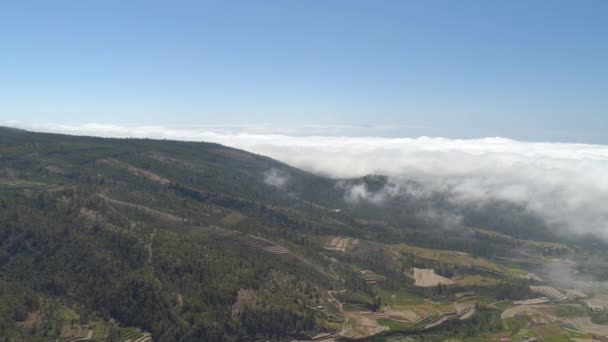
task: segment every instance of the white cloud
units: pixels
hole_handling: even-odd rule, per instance
[[[567,224],[573,232],[592,232],[608,238],[608,146],[583,144],[524,142],[501,138],[472,139],[468,140],[424,137],[414,138],[295,136],[276,134],[248,133],[246,126],[236,131],[209,127],[187,128],[172,128],[160,126],[139,126],[94,124],[72,125],[46,124],[23,124],[12,122],[7,125],[38,131],[113,137],[138,137],[215,142],[266,155],[303,169],[336,177],[356,177],[368,174],[384,174],[396,179],[410,179],[423,182],[437,188],[451,188],[459,200],[474,201],[495,198],[515,201],[543,214],[551,222]],[[352,195],[356,198],[363,196],[360,190]]]
[[[274,168],[272,168],[264,173],[264,182],[269,185],[279,188],[284,188],[287,183],[289,179],[289,177],[286,173]]]
[[[345,201],[352,203],[358,203],[362,201],[370,202],[379,205],[383,204],[388,200],[396,197],[405,192],[412,194],[405,184],[393,182],[393,181],[388,182],[379,189],[375,191],[370,191],[366,184],[361,183],[355,184],[345,184],[348,182],[339,181],[337,186],[345,191]]]

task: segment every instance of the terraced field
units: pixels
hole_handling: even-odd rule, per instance
[[[124,342],[150,342],[153,340],[152,339],[149,333],[143,333],[137,329],[128,329],[123,332],[119,335],[118,340]]]
[[[432,249],[419,247],[415,247],[403,244],[392,246],[395,251],[408,255],[410,254],[418,258],[426,259],[453,265],[456,267],[469,268],[475,268],[484,271],[494,273],[500,275],[512,277],[525,278],[529,272],[520,268],[502,265],[483,258],[476,258],[468,253],[455,251]]]
[[[447,321],[456,319],[461,320],[467,320],[474,316],[476,311],[474,303],[433,303],[428,301],[412,306],[390,305],[377,312],[373,312],[348,304],[344,306],[344,313],[348,321],[341,333],[342,336],[350,338],[359,338],[368,337],[381,332],[389,330],[394,331],[420,331],[438,326]]]
[[[359,243],[359,239],[354,239],[347,237],[330,237],[325,243],[323,248],[327,250],[332,251],[345,252],[348,247],[355,245]]]
[[[530,289],[534,292],[539,294],[540,295],[553,299],[557,301],[563,301],[568,299],[567,295],[552,287],[546,286],[530,286]]]
[[[265,239],[248,234],[248,239],[244,239],[238,243],[245,247],[256,249],[272,254],[277,255],[287,255],[289,252],[289,250],[266,239]]]
[[[380,281],[384,280],[384,277],[375,273],[375,272],[368,270],[361,270],[360,273],[360,277],[369,284],[375,284]]]

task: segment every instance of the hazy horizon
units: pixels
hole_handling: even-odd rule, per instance
[[[8,2],[0,5],[0,34],[5,50],[0,68],[0,121],[80,125],[88,123],[173,126],[262,124],[277,127],[309,126],[308,131],[297,135],[363,135],[393,137],[426,136],[456,138],[502,137],[528,141],[576,142],[608,144],[604,130],[608,125],[608,54],[606,17],[608,2],[536,1],[485,2],[480,0],[423,2],[385,1],[381,3],[361,1],[297,2],[268,1],[257,3],[242,1],[223,3],[199,1],[157,2],[130,1],[78,2],[64,0],[51,2]]]

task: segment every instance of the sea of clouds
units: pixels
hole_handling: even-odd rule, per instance
[[[460,200],[472,202],[499,199],[513,201],[543,215],[547,221],[576,233],[593,233],[608,239],[608,145],[600,145],[518,141],[504,138],[454,139],[436,137],[398,138],[351,136],[309,136],[271,133],[241,126],[237,129],[206,126],[194,127],[175,127],[132,125],[86,124],[71,125],[49,124],[27,124],[12,122],[5,125],[36,131],[108,137],[131,137],[215,142],[268,156],[306,170],[338,178],[363,176],[369,174],[383,174],[392,178],[390,193],[400,190],[400,181],[407,179],[421,182],[431,189],[450,189]],[[364,192],[357,195],[365,197]]]

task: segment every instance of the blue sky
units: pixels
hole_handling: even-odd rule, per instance
[[[608,1],[266,1],[21,1],[0,2],[0,120],[40,123],[107,123],[177,125],[229,125],[324,126],[363,125],[355,134],[398,136],[440,136],[458,138],[498,136],[527,140],[608,143]]]

